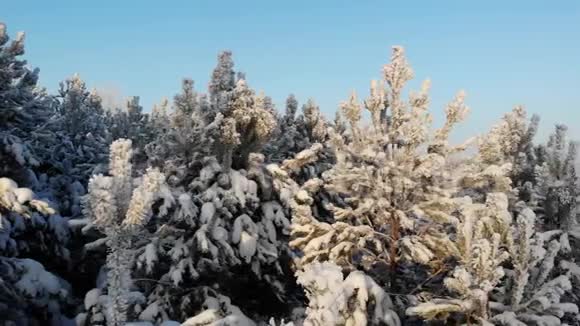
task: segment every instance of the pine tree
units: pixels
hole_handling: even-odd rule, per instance
[[[228,109],[232,94],[236,86],[236,80],[235,71],[233,70],[234,64],[231,51],[223,51],[218,56],[218,62],[212,73],[209,85],[209,98],[212,109],[209,115],[211,119],[216,113],[222,113]],[[238,80],[245,79],[245,76],[243,76]]]
[[[96,175],[92,177],[89,183],[89,191],[85,200],[85,213],[90,218],[93,225],[104,233],[109,252],[107,256],[107,296],[100,300],[105,301],[107,325],[124,325],[128,318],[129,307],[133,304],[130,293],[131,285],[131,273],[134,254],[132,242],[144,231],[143,227],[151,217],[153,204],[162,196],[165,179],[164,175],[156,169],[148,169],[137,188],[133,189],[132,165],[130,161],[132,156],[131,140],[120,139],[112,143],[110,151],[110,176]],[[77,318],[91,324],[91,319],[84,315]],[[172,203],[171,196],[164,199]],[[93,315],[92,318],[103,319]]]
[[[535,215],[531,209],[525,207],[519,214],[514,231],[514,245],[510,250],[513,269],[505,271],[509,277],[503,286],[497,289],[494,298],[498,300],[490,303],[490,308],[495,315],[490,319],[496,325],[562,325],[565,317],[570,317],[577,320],[578,314],[578,305],[568,301],[567,294],[572,292],[572,284],[568,274],[560,274],[554,263],[561,244],[556,240],[552,240],[545,234],[534,232],[535,220]]]
[[[134,162],[140,169],[147,165],[147,157],[145,147],[156,138],[156,132],[161,132],[161,130],[154,130],[148,113],[143,113],[143,109],[139,102],[139,96],[133,96],[128,99],[124,110],[119,109],[107,112],[106,124],[110,134],[110,139],[114,140],[122,138],[131,140],[133,144],[135,153],[134,156]]]
[[[456,150],[447,144],[447,138],[451,128],[463,118],[467,109],[463,103],[463,96],[459,95],[447,108],[447,121],[443,128],[437,130],[433,140],[427,137],[429,117],[427,110],[427,83],[421,92],[412,95],[409,105],[405,104],[397,97],[402,86],[394,76],[403,76],[410,71],[399,48],[395,48],[392,61],[384,78],[392,78],[388,83],[397,89],[391,89],[391,115],[387,120],[383,120],[385,90],[376,82],[371,83],[371,96],[365,103],[373,119],[373,127],[364,130],[360,124],[362,108],[354,93],[341,107],[344,116],[349,123],[348,135],[342,135],[332,130],[330,144],[337,162],[319,178],[312,179],[300,185],[291,186],[289,191],[294,194],[294,199],[290,201],[293,217],[291,246],[303,253],[298,262],[299,267],[314,261],[331,261],[349,270],[361,268],[370,272],[381,266],[389,265],[390,285],[394,287],[401,260],[410,260],[425,264],[431,261],[442,245],[449,242],[434,224],[451,223],[453,181],[446,168],[446,158]],[[322,147],[315,145],[312,151],[297,155],[297,168],[307,161],[315,160]],[[314,203],[313,195],[319,192],[327,192],[327,201],[318,206]],[[282,163],[283,173],[291,176],[295,164],[291,160]],[[416,229],[420,236],[409,237]],[[423,245],[422,241],[431,242],[430,246]],[[398,67],[395,73],[390,67]]]
[[[217,144],[216,140],[219,136],[219,126],[221,122],[221,114],[216,115],[213,121],[209,121],[207,114],[204,110],[203,100],[192,88],[194,83],[187,79],[183,83],[182,92],[174,97],[173,110],[168,116],[168,123],[167,130],[158,132],[155,140],[145,147],[150,164],[161,168],[168,177],[168,182],[174,186],[184,186],[190,183],[198,174],[202,166],[203,158],[214,154]]]
[[[38,127],[45,123],[51,114],[53,109],[52,100],[43,89],[37,89],[38,69],[30,70],[27,66],[27,62],[20,58],[24,53],[24,33],[18,33],[14,41],[9,42],[5,24],[0,23],[0,163],[0,175],[12,177],[18,182],[23,182],[27,185],[31,184],[29,168],[39,165],[40,161],[29,143],[30,137]]]
[[[47,324],[58,321],[71,303],[72,290],[70,284],[61,278],[44,269],[47,264],[54,266],[60,260],[68,261],[68,250],[65,246],[69,236],[66,221],[55,212],[46,201],[40,200],[30,189],[19,187],[13,180],[6,178],[0,178],[0,314],[2,321],[20,324],[38,323]],[[34,259],[43,260],[43,264]]]
[[[84,195],[89,177],[106,163],[109,143],[109,137],[105,124],[105,114],[102,108],[100,99],[95,92],[88,91],[85,84],[77,74],[71,78],[61,83],[55,113],[45,125],[34,133],[34,147],[43,163],[38,169],[39,182],[35,187],[54,202],[57,209],[66,216],[79,217],[81,213],[80,208],[80,196]]]
[[[263,166],[263,155],[251,154],[248,170],[227,169],[211,156],[204,158],[202,169],[187,188],[177,187],[172,189],[176,204],[169,212],[167,218],[159,219],[156,231],[148,244],[140,249],[137,263],[139,275],[145,280],[142,285],[148,297],[148,305],[143,311],[156,311],[155,315],[146,315],[148,321],[155,322],[170,318],[182,320],[198,314],[205,300],[203,287],[209,287],[221,296],[226,296],[245,309],[265,308],[264,304],[275,309],[286,297],[288,277],[284,257],[290,255],[285,241],[287,237],[289,224],[286,212],[272,191],[271,178]],[[259,296],[248,299],[248,286],[259,284]],[[149,284],[146,279],[156,279],[160,282]]]
[[[226,111],[223,112],[224,117],[221,127],[221,161],[226,167],[243,168],[247,167],[250,153],[259,152],[263,146],[268,140],[275,127],[274,113],[271,108],[268,108],[266,98],[263,93],[256,95],[254,91],[250,89],[244,79],[240,79],[236,84]]]
[[[324,143],[328,137],[327,131],[328,125],[321,113],[319,108],[312,99],[302,106],[302,115],[296,116],[298,101],[292,93],[287,99],[285,114],[277,117],[277,126],[274,130],[271,139],[264,149],[265,154],[269,162],[279,163],[286,159],[292,158],[295,155],[311,146],[315,143]],[[311,175],[319,175],[322,171],[316,171],[319,172]],[[327,156],[331,155],[329,150]]]

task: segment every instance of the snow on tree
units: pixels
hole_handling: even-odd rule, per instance
[[[149,243],[138,251],[137,272],[143,279],[142,286],[148,297],[148,308],[154,306],[157,312],[152,321],[159,321],[167,319],[183,320],[200,312],[204,297],[198,290],[208,286],[218,293],[238,300],[240,294],[248,300],[246,286],[259,283],[260,295],[245,303],[246,307],[256,305],[255,300],[272,306],[284,299],[288,277],[285,273],[284,257],[289,255],[285,240],[288,233],[289,223],[286,211],[279,202],[272,188],[270,176],[263,166],[263,156],[259,154],[250,154],[248,170],[227,169],[210,156],[203,159],[203,167],[187,188],[177,187],[172,189],[173,195],[177,199],[176,204],[169,212],[168,217],[157,220],[156,230]],[[150,283],[151,278],[159,281]]]
[[[463,176],[460,182],[460,194],[471,197],[474,201],[481,202],[485,202],[487,193],[501,192],[507,194],[512,202],[517,201],[517,189],[514,188],[511,177],[514,170],[514,159],[518,155],[518,148],[510,142],[519,142],[521,137],[525,134],[525,129],[510,129],[514,124],[508,122],[514,116],[508,113],[502,121],[492,127],[488,133],[478,138],[478,150],[477,154],[464,160],[458,169],[462,171]],[[524,123],[523,118],[519,123]]]
[[[346,325],[361,326],[370,324],[394,326],[402,325],[396,313],[392,310],[393,306],[391,300],[381,287],[376,284],[371,278],[360,271],[353,271],[344,279],[341,267],[329,262],[320,263],[316,262],[305,266],[303,270],[297,272],[298,281],[305,289],[309,301],[309,305],[306,311],[307,316],[304,322],[304,326],[317,325]]]
[[[149,114],[143,113],[143,109],[139,102],[139,96],[134,96],[127,99],[125,109],[117,109],[107,112],[106,121],[107,128],[109,129],[111,139],[114,140],[122,138],[131,140],[135,151],[133,160],[138,167],[141,168],[146,165],[147,157],[145,150],[146,145],[153,141],[156,137],[156,133],[162,130],[153,130]]]
[[[203,158],[210,155],[214,152],[219,132],[219,126],[221,122],[221,114],[217,114],[213,121],[208,121],[207,113],[204,112],[204,100],[198,96],[192,88],[194,83],[187,79],[183,83],[183,91],[174,97],[173,110],[168,116],[169,122],[167,130],[159,132],[157,138],[146,146],[147,155],[151,165],[163,168],[163,172],[168,176],[168,182],[174,186],[181,186],[189,184],[197,174],[202,166],[201,162]]]
[[[478,139],[478,154],[467,160],[462,167],[465,171],[466,177],[461,185],[469,191],[463,192],[473,198],[482,200],[487,192],[509,192],[510,200],[514,203],[519,200],[523,200],[529,203],[531,195],[531,189],[535,183],[535,166],[537,162],[537,150],[533,143],[533,138],[537,131],[539,117],[535,114],[528,122],[526,110],[521,106],[516,106],[512,111],[506,114],[498,123],[493,126],[489,132]]]
[[[169,102],[166,97],[160,103],[153,106],[150,118],[151,120],[152,129],[158,131],[158,133],[163,134],[170,128],[170,119],[169,115],[170,113],[168,108],[169,106]]]
[[[209,85],[209,99],[212,109],[209,113],[211,119],[215,114],[224,112],[228,109],[232,94],[236,86],[236,80],[235,71],[233,70],[234,64],[231,51],[223,51],[218,56],[218,62],[212,73]],[[246,79],[243,77],[238,79]]]
[[[174,123],[178,123],[178,119],[192,115],[194,112],[199,110],[198,105],[198,96],[194,89],[194,84],[193,80],[187,78],[182,80],[182,92],[174,97],[174,104],[176,108],[175,112]]]
[[[426,320],[439,319],[446,320],[450,317],[464,323],[487,321],[490,317],[488,310],[490,292],[498,286],[504,275],[502,263],[509,258],[509,253],[502,247],[514,245],[510,234],[511,216],[508,210],[507,196],[502,193],[489,193],[485,204],[473,203],[470,197],[458,199],[459,213],[455,227],[457,233],[455,241],[450,243],[447,249],[448,255],[457,259],[458,264],[444,282],[445,287],[453,294],[452,298],[436,298],[430,301],[421,303],[407,309],[407,314],[413,316],[420,316]]]
[[[580,187],[576,170],[577,147],[577,143],[568,141],[567,136],[567,127],[563,125],[557,125],[555,131],[550,137],[546,146],[539,146],[538,151],[541,155],[541,160],[536,167],[536,186],[533,190],[532,197],[533,205],[537,207],[537,211],[543,221],[544,227],[548,229],[561,229],[570,230],[577,225],[580,213],[578,211],[578,196],[580,196]]]
[[[52,99],[46,94],[45,90],[37,88],[38,69],[30,70],[27,66],[27,62],[20,58],[24,53],[24,33],[18,33],[15,39],[11,43],[7,34],[6,25],[0,22],[0,176],[8,176],[20,182],[30,183],[27,168],[37,166],[40,162],[29,143],[30,135],[49,118],[52,112]]]
[[[519,214],[514,232],[515,236],[513,248],[509,248],[512,262],[513,269],[505,272],[509,275],[504,286],[496,290],[495,300],[490,303],[490,307],[494,315],[490,320],[497,325],[561,325],[565,316],[577,319],[578,315],[578,306],[571,302],[564,301],[566,294],[571,292],[572,284],[568,275],[559,273],[553,262],[560,249],[560,243],[556,240],[551,240],[548,235],[534,232],[535,215],[530,208],[524,208]]]
[[[250,153],[259,152],[263,146],[268,140],[276,125],[273,109],[268,108],[265,95],[262,93],[256,95],[254,91],[250,89],[244,79],[239,79],[233,91],[229,104],[223,114],[224,118],[222,124],[220,141],[222,146],[221,151],[221,161],[226,167],[245,168],[249,158]]]
[[[13,180],[6,178],[0,178],[0,313],[3,321],[9,321],[26,324],[30,322],[50,323],[59,320],[63,311],[70,302],[71,288],[69,284],[59,277],[45,270],[44,265],[35,260],[21,257],[40,257],[45,262],[54,264],[58,260],[69,260],[68,250],[65,246],[68,239],[68,231],[65,220],[54,212],[48,203],[37,198],[35,194],[28,188],[19,188]],[[57,258],[51,262],[50,257]]]
[[[109,137],[105,124],[105,113],[102,107],[100,98],[93,92],[88,91],[85,84],[77,74],[71,78],[61,83],[55,113],[47,123],[35,132],[34,141],[34,147],[43,163],[38,170],[40,174],[39,178],[38,191],[48,196],[62,215],[77,217],[81,214],[80,207],[80,196],[84,195],[86,183],[95,170],[106,163],[109,143]]]
[[[165,179],[164,175],[156,169],[148,169],[141,179],[138,186],[134,189],[133,182],[131,159],[132,155],[132,141],[123,139],[119,139],[112,143],[110,150],[109,177],[101,174],[93,176],[89,182],[88,193],[85,200],[86,204],[85,213],[91,219],[92,225],[103,232],[106,236],[105,240],[109,250],[107,257],[107,282],[106,315],[107,325],[123,325],[127,321],[129,305],[134,302],[130,301],[131,275],[134,258],[133,243],[143,231],[152,214],[152,205],[162,196]]]
[[[327,130],[330,125],[324,118],[319,108],[312,99],[302,106],[302,114],[298,116],[295,115],[299,104],[292,93],[287,99],[285,115],[277,117],[277,126],[274,130],[273,134],[269,143],[265,146],[264,151],[268,162],[279,163],[296,155],[300,152],[310,147],[315,143],[325,144],[328,139],[328,134]],[[330,147],[325,147],[325,150],[320,153],[320,157],[315,163],[304,166],[297,176],[303,181],[319,175],[331,166],[334,159]]]
[[[435,298],[407,309],[407,314],[424,318],[428,320],[439,319],[469,324],[474,323],[500,325],[562,325],[561,318],[568,314],[576,315],[579,309],[574,303],[560,301],[572,288],[569,276],[554,269],[554,259],[560,246],[558,241],[551,241],[546,245],[549,235],[534,232],[535,215],[531,209],[526,207],[521,208],[516,223],[512,224],[507,197],[504,193],[488,194],[486,205],[474,203],[467,197],[461,205],[457,235],[456,247],[448,251],[457,258],[459,263],[443,283],[452,297]],[[509,269],[505,267],[508,261],[513,268]]]
[[[94,91],[88,91],[85,84],[77,74],[61,84],[59,94],[60,101],[57,111],[56,121],[52,122],[54,131],[63,135],[62,142],[71,142],[63,146],[71,146],[62,150],[57,147],[52,149],[55,153],[51,158],[50,164],[59,168],[58,164],[62,164],[62,172],[71,174],[81,180],[87,180],[93,172],[95,165],[105,162],[108,153],[107,132],[104,122],[105,115],[99,98]],[[76,162],[70,162],[71,159],[76,159]]]
[[[557,125],[555,131],[549,138],[547,144],[538,146],[536,151],[537,155],[535,179],[531,188],[530,204],[534,209],[541,223],[537,226],[547,234],[559,237],[555,241],[559,242],[559,251],[555,258],[555,263],[569,275],[572,282],[572,286],[576,288],[580,286],[580,251],[578,247],[580,243],[580,207],[579,203],[580,189],[576,169],[577,143],[569,141],[567,135],[567,127],[563,125]],[[580,304],[580,296],[571,293],[569,297],[578,305]]]
[[[226,326],[230,325],[245,326],[255,326],[256,324],[250,319],[236,306],[232,304],[230,298],[229,298],[218,293],[209,288],[203,288],[205,298],[206,298],[203,304],[204,311],[199,314],[184,321],[181,325],[184,326],[217,326],[221,325]]]
[[[390,86],[389,114],[384,114],[386,91],[378,82],[371,83],[371,97],[364,103],[372,118],[372,126],[366,129],[361,126],[362,107],[354,94],[341,106],[343,115],[349,124],[348,135],[343,135],[331,130],[331,144],[337,162],[319,178],[310,179],[301,185],[294,185],[286,180],[301,165],[315,159],[322,146],[315,146],[310,150],[297,155],[296,160],[283,161],[281,169],[272,168],[272,173],[282,180],[278,187],[294,196],[288,202],[293,211],[290,246],[302,253],[296,262],[299,267],[315,261],[331,261],[349,270],[361,268],[369,272],[380,267],[389,280],[382,280],[396,288],[397,274],[401,274],[400,261],[409,260],[423,264],[432,263],[437,251],[442,251],[452,242],[445,234],[443,226],[454,221],[451,215],[455,176],[450,175],[446,163],[447,157],[460,149],[448,145],[448,135],[454,125],[462,120],[467,110],[461,93],[446,107],[447,121],[431,138],[428,134],[430,117],[427,111],[428,99],[427,95],[428,83],[425,83],[421,92],[411,94],[409,103],[404,103],[400,98],[403,81],[410,79],[408,66],[399,47],[395,47],[391,64],[385,68],[385,79]],[[327,192],[326,202],[316,204],[313,195],[319,192]]]

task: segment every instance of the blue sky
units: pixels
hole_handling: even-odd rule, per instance
[[[178,92],[182,77],[192,77],[196,82],[196,89],[205,91],[218,52],[223,49],[233,50],[237,69],[246,73],[251,86],[271,96],[280,110],[289,92],[294,92],[302,103],[312,96],[329,116],[333,116],[338,104],[354,89],[366,97],[370,78],[381,78],[382,66],[387,62],[392,45],[404,45],[417,79],[409,86],[416,89],[424,78],[432,79],[432,105],[437,123],[441,120],[443,107],[459,89],[465,89],[471,111],[468,122],[455,134],[460,138],[484,131],[505,112],[517,104],[526,105],[528,111],[542,115],[542,135],[550,131],[554,122],[568,123],[573,138],[580,139],[580,1],[315,1],[70,1],[48,1],[4,0],[0,16],[12,35],[21,30],[27,33],[27,58],[30,64],[41,68],[41,84],[51,90],[56,90],[60,81],[76,72],[91,86],[119,88],[123,95],[139,95],[145,108]]]

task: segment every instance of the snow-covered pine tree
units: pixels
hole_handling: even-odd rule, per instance
[[[11,43],[6,29],[6,25],[0,22],[0,176],[10,177],[20,183],[29,186],[33,184],[34,180],[30,173],[29,168],[39,165],[39,159],[35,154],[29,143],[31,134],[40,126],[45,123],[52,113],[53,105],[52,99],[46,94],[45,90],[37,88],[38,69],[30,70],[27,66],[27,62],[20,57],[24,54],[24,33],[18,33],[15,39]]]
[[[185,118],[192,115],[195,111],[199,111],[199,107],[198,96],[194,89],[194,83],[192,79],[186,78],[182,80],[182,92],[174,96],[174,103],[175,109],[173,119],[174,123],[178,125],[180,118]]]
[[[438,319],[462,324],[501,325],[517,326],[528,325],[565,325],[564,318],[576,318],[578,307],[573,303],[566,301],[566,295],[571,293],[572,287],[569,275],[559,272],[553,263],[561,244],[554,240],[546,244],[550,235],[534,232],[535,216],[532,210],[524,206],[520,210],[516,223],[512,224],[508,208],[507,196],[502,193],[488,195],[489,202],[484,206],[467,201],[462,204],[460,222],[457,227],[457,250],[451,253],[459,252],[459,264],[450,276],[445,279],[444,283],[449,292],[448,297],[437,297],[407,309],[407,314],[420,316],[428,320]]]
[[[487,192],[504,192],[508,193],[512,205],[521,199],[529,203],[531,194],[530,189],[534,180],[534,172],[537,159],[536,150],[532,141],[538,127],[539,117],[535,115],[528,121],[525,109],[521,106],[516,106],[512,111],[508,113],[484,135],[478,138],[478,154],[464,161],[460,168],[464,170],[465,177],[462,181],[463,193],[469,195],[475,200],[483,201]]]
[[[461,212],[471,212],[471,214],[461,213],[456,230],[459,245],[468,237],[470,242],[478,245],[470,250],[460,247],[459,265],[455,269],[451,277],[446,277],[445,284],[452,298],[436,298],[409,308],[406,313],[429,319],[454,319],[464,323],[477,322],[481,324],[510,325],[560,325],[577,318],[577,306],[571,301],[574,270],[579,270],[573,262],[563,260],[559,265],[558,253],[561,247],[569,246],[568,239],[559,229],[542,233],[534,231],[534,227],[545,229],[541,224],[536,225],[534,212],[522,202],[513,205],[517,192],[512,187],[512,178],[521,177],[521,173],[513,173],[512,166],[519,164],[517,158],[523,156],[516,146],[522,143],[522,138],[530,134],[529,129],[513,127],[525,125],[523,111],[515,110],[510,114],[506,115],[501,123],[495,126],[480,145],[480,151],[466,166],[467,172],[462,180],[462,194],[471,194],[476,199],[469,210],[462,208]],[[482,199],[495,211],[476,215],[475,220],[472,216]],[[511,226],[511,211],[519,211],[517,224]],[[531,189],[529,203],[533,204],[538,190]],[[479,246],[486,243],[494,245],[487,248]],[[472,235],[466,236],[468,229],[473,229]],[[556,146],[563,150],[566,146]],[[550,240],[557,236],[559,240]]]
[[[513,268],[506,270],[507,278],[502,287],[498,287],[494,292],[490,304],[492,315],[490,321],[496,325],[520,326],[527,325],[563,325],[566,319],[578,323],[578,306],[569,300],[573,289],[570,275],[560,273],[558,268],[555,264],[555,260],[561,245],[559,241],[550,239],[550,234],[534,232],[536,214],[528,207],[521,209],[512,232],[514,236],[513,246],[508,247],[510,254]]]
[[[326,144],[328,138],[328,134],[327,130],[330,126],[323,116],[313,99],[309,99],[307,103],[302,106],[302,114],[297,116],[298,102],[292,93],[286,100],[286,107],[285,114],[277,117],[277,126],[274,130],[273,134],[269,143],[265,146],[264,151],[268,162],[275,163],[280,163],[285,160],[291,158],[316,143]],[[301,171],[297,171],[295,177],[303,181],[318,176],[323,172],[330,167],[334,159],[332,151],[327,145],[323,151],[319,153],[320,157],[315,163],[304,166]]]
[[[132,172],[132,165],[130,161],[132,156],[132,141],[124,139],[119,139],[112,143],[110,150],[109,176],[96,175],[91,178],[85,200],[85,213],[90,220],[93,226],[105,234],[105,238],[100,239],[97,244],[87,244],[88,247],[105,243],[109,250],[106,263],[107,275],[107,295],[98,295],[93,291],[87,293],[87,297],[97,296],[99,302],[105,309],[105,319],[98,311],[98,305],[86,304],[89,313],[80,314],[77,318],[78,325],[92,325],[106,320],[107,324],[115,326],[124,325],[127,320],[138,316],[134,316],[134,305],[144,302],[137,300],[143,296],[131,294],[132,284],[131,275],[134,259],[134,242],[140,239],[152,214],[152,207],[158,199],[164,197],[163,205],[169,205],[173,204],[173,199],[166,189],[164,175],[156,169],[148,169],[135,188]]]
[[[106,162],[108,154],[109,138],[105,124],[105,113],[101,105],[101,98],[93,91],[89,91],[79,76],[75,75],[61,84],[59,94],[60,103],[57,107],[57,115],[53,127],[55,131],[67,138],[66,142],[71,142],[65,146],[73,146],[62,151],[69,153],[69,160],[77,159],[67,164],[66,154],[59,153],[52,157],[51,165],[56,166],[57,162],[61,164],[71,166],[72,170],[63,169],[63,173],[70,173],[85,184],[93,173],[95,166]],[[59,152],[59,148],[53,148],[53,152]],[[74,151],[79,157],[72,158]]]
[[[12,322],[18,325],[27,325],[31,323],[37,323],[47,325],[60,325],[63,314],[71,302],[72,288],[66,281],[54,274],[46,270],[42,263],[30,258],[42,259],[44,263],[56,265],[63,260],[68,260],[68,251],[65,246],[68,239],[68,231],[65,221],[51,208],[47,202],[39,199],[30,189],[19,187],[12,179],[0,177],[0,320],[7,323]]]
[[[580,237],[580,186],[576,170],[577,164],[577,143],[568,140],[566,125],[557,125],[554,132],[549,138],[547,144],[538,146],[536,151],[537,155],[535,181],[531,190],[530,202],[539,218],[538,226],[546,235],[558,236],[559,251],[555,258],[555,264],[568,273],[574,288],[580,288]],[[570,297],[576,304],[580,306],[580,295],[571,292]]]
[[[543,223],[543,227],[547,230],[560,229],[569,230],[578,224],[579,213],[578,211],[580,191],[579,181],[576,169],[578,144],[567,139],[567,127],[563,125],[557,125],[555,131],[550,136],[546,145],[540,145],[538,149],[539,159],[536,168],[535,188],[533,190],[531,201]]]
[[[156,133],[163,131],[154,129],[149,114],[143,113],[143,109],[139,102],[139,96],[133,96],[127,99],[125,108],[121,109],[117,108],[106,112],[106,124],[109,131],[110,139],[114,140],[122,138],[131,140],[135,151],[133,161],[139,170],[144,169],[147,164],[147,155],[145,149],[146,145],[152,142],[157,137]]]
[[[248,164],[250,153],[259,152],[267,142],[276,125],[273,108],[269,107],[267,97],[262,93],[256,95],[254,91],[248,87],[247,82],[243,79],[238,80],[230,98],[227,108],[223,113],[224,118],[221,125],[220,150],[221,161],[226,168],[245,168]]]
[[[418,304],[407,309],[406,314],[413,316],[419,316],[427,320],[440,319],[445,320],[451,324],[453,320],[461,324],[480,323],[484,324],[490,319],[489,308],[490,294],[500,283],[505,274],[501,264],[509,258],[509,254],[503,247],[514,247],[511,235],[511,216],[508,210],[508,203],[507,196],[502,193],[489,193],[485,204],[475,203],[468,197],[456,200],[459,206],[457,220],[454,226],[456,233],[454,242],[442,249],[446,250],[449,257],[457,260],[457,264],[451,274],[445,278],[444,284],[449,293],[448,297],[436,297],[426,302],[417,302]]]
[[[42,161],[42,165],[38,168],[39,182],[36,188],[54,202],[57,209],[65,216],[79,217],[81,215],[80,196],[84,195],[87,182],[92,173],[106,163],[110,138],[105,125],[105,113],[101,105],[101,101],[95,92],[88,91],[86,84],[76,75],[61,83],[55,113],[45,125],[34,133],[34,147]]]
[[[194,83],[188,79],[184,79],[182,86],[182,92],[174,97],[173,110],[168,116],[169,121],[168,128],[157,133],[157,138],[146,146],[147,154],[151,165],[160,167],[167,176],[169,184],[173,186],[187,186],[196,177],[203,166],[202,161],[204,157],[209,156],[215,151],[216,140],[219,135],[219,127],[222,115],[218,113],[211,122],[208,117],[204,98],[200,96],[192,89]]]
[[[212,109],[208,113],[210,120],[218,113],[223,113],[228,109],[232,94],[236,86],[236,75],[234,69],[234,64],[231,51],[224,51],[220,53],[219,52],[217,65],[214,69],[212,73],[209,85],[209,101]],[[242,78],[237,79],[245,79],[243,75]]]
[[[288,253],[286,242],[289,224],[287,213],[272,190],[271,178],[263,165],[263,155],[251,153],[248,170],[226,169],[212,155],[202,159],[202,168],[187,188],[175,186],[172,190],[177,203],[166,218],[158,219],[157,230],[149,243],[138,251],[138,273],[143,279],[141,285],[148,297],[148,304],[141,318],[153,322],[158,322],[168,319],[183,320],[196,315],[204,309],[204,288],[208,287],[222,296],[227,296],[237,305],[253,314],[262,314],[266,311],[280,312],[289,307],[279,306],[284,299],[287,287],[292,284],[286,265]],[[259,293],[256,297],[249,293]],[[265,318],[263,314],[255,318]]]
[[[169,102],[167,98],[165,98],[158,104],[154,104],[150,117],[152,129],[156,131],[157,135],[162,135],[168,131],[170,127],[170,121]]]
[[[302,253],[297,262],[299,267],[314,261],[331,261],[349,270],[362,268],[368,272],[382,268],[382,284],[390,282],[392,289],[399,286],[395,284],[396,274],[401,275],[400,262],[403,258],[424,264],[433,263],[437,251],[450,241],[443,233],[443,229],[433,226],[453,222],[450,213],[454,206],[451,199],[454,192],[453,179],[446,167],[446,158],[457,150],[447,143],[448,136],[454,125],[462,120],[467,110],[463,102],[463,94],[458,95],[446,108],[447,120],[444,126],[436,131],[431,139],[428,134],[430,117],[427,111],[428,99],[427,95],[428,83],[425,83],[421,92],[412,94],[408,105],[400,97],[404,83],[411,78],[411,72],[400,47],[395,47],[391,63],[385,67],[385,79],[391,88],[388,94],[380,82],[371,83],[371,97],[364,103],[372,118],[372,126],[368,128],[361,127],[362,107],[354,94],[342,106],[343,115],[350,124],[347,136],[331,131],[331,145],[335,153],[336,163],[331,169],[323,173],[321,179],[312,179],[302,184],[301,189],[294,185],[287,191],[294,194],[294,199],[289,201],[293,213],[292,236],[291,246]],[[291,160],[282,163],[282,171],[272,172],[288,175],[304,161],[316,160],[307,157],[317,156],[322,146],[315,146],[312,151],[300,153],[295,164]],[[315,205],[312,195],[320,191],[328,192],[327,202]],[[389,115],[384,114],[387,93],[390,97]],[[417,243],[423,238],[429,245]]]
[[[159,321],[171,318],[183,320],[200,312],[204,301],[202,288],[209,286],[219,293],[237,299],[245,293],[244,288],[260,279],[264,283],[260,300],[255,298],[244,305],[254,312],[260,301],[272,306],[284,296],[287,278],[283,258],[289,250],[282,239],[287,236],[288,219],[272,190],[271,179],[263,165],[264,157],[250,152],[260,149],[273,127],[273,108],[267,96],[257,95],[246,86],[245,80],[239,79],[237,87],[226,97],[232,100],[219,110],[202,95],[198,95],[193,89],[193,82],[185,80],[180,94],[175,96],[168,131],[147,147],[152,164],[160,166],[167,175],[177,204],[171,209],[167,218],[158,219],[155,235],[147,245],[139,249],[138,273],[145,279],[160,281],[139,283],[148,297],[148,305],[141,316],[143,320]],[[244,170],[219,161],[227,149],[231,155],[248,156],[237,162]],[[210,84],[210,95],[228,91],[226,87]],[[229,279],[237,279],[237,285]],[[184,292],[182,288],[191,289]]]

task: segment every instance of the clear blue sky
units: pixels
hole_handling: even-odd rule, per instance
[[[523,104],[532,112],[542,115],[542,135],[557,122],[567,122],[575,138],[580,139],[580,1],[301,1],[49,1],[3,0],[1,7],[0,20],[7,22],[10,35],[22,30],[27,33],[27,58],[30,64],[41,68],[41,84],[54,91],[60,81],[77,71],[91,86],[116,86],[126,95],[140,95],[146,109],[164,97],[170,97],[178,91],[181,77],[193,77],[199,90],[205,90],[218,52],[223,49],[233,50],[237,69],[246,73],[251,86],[271,96],[280,110],[288,93],[294,92],[302,103],[313,96],[328,115],[333,115],[339,102],[346,98],[353,88],[366,97],[370,78],[380,78],[382,66],[388,61],[391,46],[400,44],[405,47],[418,79],[410,86],[417,87],[422,78],[432,78],[432,105],[437,113],[436,121],[441,121],[443,106],[459,88],[466,90],[471,111],[468,123],[459,131],[460,136],[482,132],[514,105]]]

